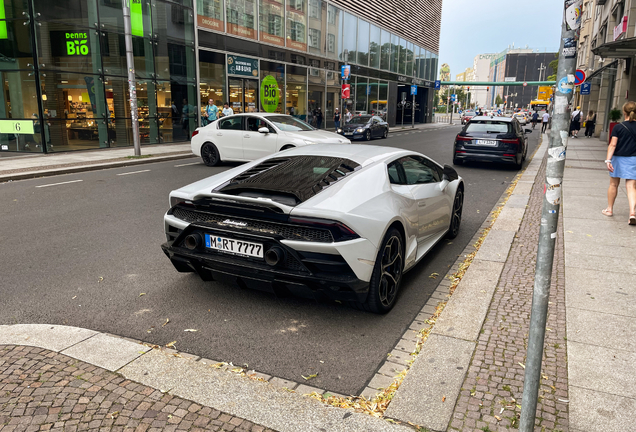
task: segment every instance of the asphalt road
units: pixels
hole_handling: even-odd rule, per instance
[[[346,394],[359,394],[439,283],[439,279],[428,278],[433,273],[445,274],[486,217],[517,172],[513,168],[492,164],[470,164],[456,168],[467,184],[463,221],[459,236],[451,242],[443,241],[413,270],[405,276],[397,304],[391,313],[381,316],[358,311],[341,304],[294,298],[277,298],[272,295],[217,282],[203,283],[195,274],[177,274],[159,247],[164,240],[162,217],[168,206],[168,193],[172,190],[230,167],[206,168],[197,159],[181,160],[0,184],[0,222],[0,324],[25,323],[48,323],[83,327],[164,345],[175,340],[177,349],[218,361],[225,361],[295,381],[303,381],[301,375],[319,374],[308,384]],[[460,127],[409,133],[393,132],[388,140],[376,140],[372,144],[395,146],[422,152],[441,163],[451,163],[452,141]],[[530,137],[529,155],[535,150],[539,135],[535,132]]]

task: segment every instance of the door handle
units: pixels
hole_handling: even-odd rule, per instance
[[[221,132],[217,132],[217,136],[222,136],[223,134]]]
[[[244,137],[245,138],[250,138],[250,135],[249,134],[245,134]]]
[[[419,201],[418,203],[418,207],[424,207],[426,206],[426,202],[424,201]]]

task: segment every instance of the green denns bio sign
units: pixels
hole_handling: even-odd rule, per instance
[[[280,93],[277,81],[273,76],[269,75],[262,80],[260,92],[261,96],[261,103],[264,111],[269,112],[274,112],[277,110],[280,100]]]
[[[88,55],[89,51],[88,41],[87,37],[87,33],[72,33],[69,32],[65,33],[66,39],[66,51],[67,55],[72,56],[84,56]]]

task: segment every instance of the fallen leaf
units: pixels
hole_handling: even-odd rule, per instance
[[[169,323],[170,321],[168,317],[163,325],[162,323],[162,327],[163,327]]]
[[[572,233],[574,232],[569,230],[567,231],[565,232],[567,233]]]
[[[165,345],[165,347],[170,348],[174,347],[177,341],[172,341],[174,342],[171,342]]]
[[[318,373],[315,373],[317,374],[313,374],[308,376],[300,375],[306,380],[310,380],[317,377],[318,375]]]
[[[523,366],[521,367],[525,369],[525,365],[519,362],[518,364],[521,366]]]
[[[72,299],[78,298],[77,297],[77,296],[73,296]]]
[[[104,279],[104,278],[100,276],[98,279],[98,283],[102,282]]]
[[[113,419],[119,415],[119,411],[116,411],[110,414],[111,419]]]
[[[184,332],[196,332],[199,330],[195,329],[185,329]]]
[[[445,402],[446,396],[443,396],[442,398],[442,402]]]
[[[429,277],[430,278],[435,279],[440,275],[437,273],[432,273]]]
[[[146,295],[146,293],[141,293],[140,292],[139,297]]]
[[[501,417],[500,417],[496,415],[494,417],[498,420],[496,421],[501,421]]]

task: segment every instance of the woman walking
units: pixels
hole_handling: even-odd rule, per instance
[[[636,102],[630,101],[623,105],[623,110],[625,121],[620,124],[615,126],[612,132],[612,137],[608,147],[606,163],[610,176],[610,184],[608,190],[608,207],[601,212],[605,215],[609,217],[613,216],[613,208],[617,194],[621,178],[625,179],[629,206],[629,225],[636,225]]]
[[[596,118],[596,114],[591,110],[590,110],[587,117],[586,116],[585,125],[585,136],[589,138],[593,136],[595,129]]]

